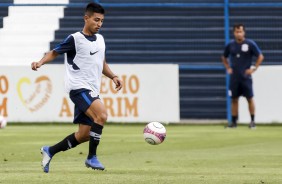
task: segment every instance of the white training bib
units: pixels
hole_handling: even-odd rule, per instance
[[[99,34],[96,34],[96,41],[89,41],[81,32],[77,32],[72,35],[74,39],[76,53],[74,58],[72,64],[68,60],[67,55],[65,55],[65,69],[66,67],[65,85],[66,91],[69,92],[72,90],[84,88],[87,89],[92,90],[95,96],[99,95],[100,90],[101,80],[105,55],[105,44],[103,36]]]

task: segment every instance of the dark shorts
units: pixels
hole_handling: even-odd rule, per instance
[[[241,96],[245,96],[247,98],[252,98],[254,96],[253,92],[252,79],[250,78],[238,80],[239,79],[232,79],[231,77],[230,84],[230,89],[232,98],[239,98]]]
[[[98,99],[99,99],[99,95],[97,96],[91,96],[91,92],[93,91],[86,89],[80,89],[76,90],[72,90],[69,95],[71,100],[72,100],[75,105],[74,108],[74,118],[73,123],[76,124],[82,124],[91,126],[93,124],[93,120],[86,115],[85,113],[92,103],[94,101]]]

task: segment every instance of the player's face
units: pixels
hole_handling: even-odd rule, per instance
[[[91,34],[94,34],[98,32],[102,25],[104,20],[104,15],[99,13],[93,13],[91,16],[85,15],[84,21],[85,19],[85,24],[88,30]]]
[[[244,40],[245,36],[245,32],[242,26],[238,28],[235,28],[234,32],[234,36],[236,40],[240,42]]]

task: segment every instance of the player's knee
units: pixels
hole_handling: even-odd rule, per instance
[[[98,119],[99,123],[103,123],[104,124],[107,120],[108,116],[106,112],[105,113],[101,113],[98,117]]]

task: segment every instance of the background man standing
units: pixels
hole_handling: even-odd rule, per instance
[[[235,24],[233,27],[233,31],[235,39],[230,41],[226,46],[222,57],[222,61],[227,71],[230,76],[230,88],[232,99],[232,124],[228,126],[233,128],[237,127],[238,111],[238,101],[240,96],[245,96],[248,102],[249,110],[251,118],[251,121],[248,128],[256,128],[255,121],[255,107],[253,97],[252,73],[254,73],[262,62],[264,57],[261,51],[257,45],[253,40],[247,39],[245,37],[245,26],[242,24]],[[251,67],[252,61],[253,56],[257,57],[257,59],[254,67]],[[228,60],[228,56],[230,59],[230,65]]]

